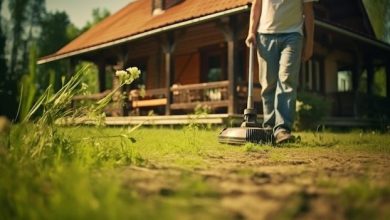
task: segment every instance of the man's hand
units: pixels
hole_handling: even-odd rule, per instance
[[[253,0],[252,3],[250,17],[249,22],[249,26],[248,35],[245,42],[248,47],[257,45],[256,44],[256,35],[260,18],[261,16],[262,4],[262,0]]]
[[[302,54],[302,61],[306,62],[312,57],[313,53],[313,42],[311,42],[308,40],[307,40],[304,46]]]
[[[256,44],[256,35],[253,33],[249,33],[246,39],[245,44],[246,42],[247,47],[250,47],[251,45],[255,46]]]

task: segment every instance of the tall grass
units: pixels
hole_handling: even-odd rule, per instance
[[[129,84],[139,76],[139,69],[133,68],[119,73],[120,86],[116,88],[108,95],[91,106],[82,106],[75,109],[69,108],[73,96],[82,94],[86,89],[82,83],[82,76],[89,70],[85,68],[78,72],[56,93],[49,87],[26,114],[22,123],[13,126],[10,133],[6,138],[9,144],[0,144],[0,219],[83,219],[92,217],[98,219],[117,219],[121,217],[117,215],[117,209],[126,208],[118,205],[119,190],[120,186],[114,175],[102,178],[92,170],[136,163],[142,163],[142,159],[137,156],[133,150],[132,145],[134,141],[130,133],[134,130],[129,130],[120,134],[111,136],[87,137],[76,139],[63,132],[55,122],[63,117],[77,117],[84,116],[90,119],[95,119],[100,126],[104,117],[103,110],[110,102],[115,93],[125,84]],[[38,112],[43,114],[37,116]]]

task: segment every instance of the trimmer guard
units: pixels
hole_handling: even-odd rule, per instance
[[[235,127],[231,128],[226,128],[222,130],[218,137],[218,140],[220,143],[236,145],[242,145],[248,142],[259,144],[263,143],[272,143],[273,139],[273,133],[272,129],[268,128],[248,127],[239,127],[233,128]]]

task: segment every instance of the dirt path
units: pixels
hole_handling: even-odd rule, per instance
[[[389,183],[390,177],[390,158],[388,154],[348,150],[332,150],[324,148],[306,150],[288,149],[277,151],[260,150],[253,152],[233,153],[225,153],[221,155],[204,155],[206,167],[183,168],[167,163],[162,164],[157,161],[151,161],[146,168],[134,167],[128,167],[123,170],[124,186],[133,188],[143,197],[153,196],[170,197],[191,189],[187,182],[195,182],[206,185],[208,189],[200,190],[194,189],[189,197],[201,198],[211,200],[215,208],[223,212],[234,219],[356,219],[368,217],[372,219],[385,219],[389,217],[390,199]]]

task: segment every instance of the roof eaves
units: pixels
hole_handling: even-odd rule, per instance
[[[326,21],[316,19],[315,22],[315,24],[326,29],[332,30],[336,32],[353,38],[369,44],[385,50],[388,51],[390,51],[390,44],[386,42],[375,39],[370,38],[364,35],[356,33],[347,29],[343,28]]]
[[[246,4],[247,5],[240,6],[235,8],[229,9],[198,17],[190,18],[187,20],[177,21],[176,23],[172,23],[164,26],[156,27],[152,29],[125,37],[96,45],[64,53],[60,54],[54,54],[40,58],[36,64],[42,64],[74,56],[101,49],[128,42],[139,39],[156,34],[184,27],[191,25],[200,23],[215,19],[221,17],[247,11],[250,9],[250,5]]]

